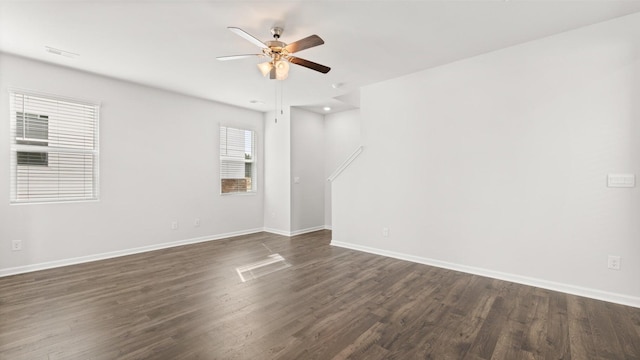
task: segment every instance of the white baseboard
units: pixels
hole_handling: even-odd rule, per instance
[[[614,293],[567,284],[561,283],[496,271],[452,263],[411,255],[374,248],[366,246],[337,241],[332,241],[330,245],[384,256],[408,261],[472,274],[546,289],[599,300],[640,308],[640,298],[622,294]]]
[[[270,228],[266,228],[266,226],[263,230],[266,232],[289,237],[290,235],[291,237],[291,232],[289,231],[282,230]]]
[[[300,235],[317,231],[326,229],[325,228],[323,224],[322,226],[318,226],[304,229],[293,231],[292,231],[290,236],[293,236]]]
[[[332,225],[325,225],[324,228],[326,230],[332,230]]]
[[[280,230],[271,228],[264,228],[264,231],[267,232],[279,235],[286,236],[290,237],[304,234],[321,230],[325,230],[326,226],[322,225],[322,226],[313,227],[299,230],[291,231]]]
[[[202,242],[217,240],[238,236],[261,232],[265,229],[260,228],[201,237],[188,239],[165,243],[156,244],[147,246],[121,250],[73,258],[40,263],[21,266],[3,269],[0,269],[0,277],[13,275],[66,266],[112,258],[140,253]]]

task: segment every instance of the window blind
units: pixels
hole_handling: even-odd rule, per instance
[[[58,201],[95,200],[98,196],[98,132],[99,106],[71,100],[20,92],[10,92],[11,120],[10,134],[11,138],[11,160],[10,164],[11,180],[10,198],[12,203]]]
[[[255,132],[250,130],[240,129],[220,126],[220,167],[221,193],[227,193],[248,192],[255,191]]]

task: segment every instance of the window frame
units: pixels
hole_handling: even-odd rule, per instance
[[[100,200],[100,134],[99,130],[101,106],[100,102],[69,97],[11,87],[8,91],[9,99],[9,143],[10,147],[9,176],[10,188],[9,205],[21,205],[44,204],[90,202],[96,202]],[[60,194],[52,196],[38,196],[22,198],[19,193],[19,166],[31,166],[41,168],[51,167],[52,155],[59,156],[66,154],[91,157],[90,178],[90,194],[83,196],[71,196]],[[89,148],[70,145],[55,146],[56,141],[51,139],[51,123],[53,114],[60,114],[56,110],[46,114],[41,111],[34,111],[24,106],[24,101],[29,97],[38,98],[34,101],[53,102],[63,106],[67,104],[90,109],[92,116],[88,116],[85,125],[91,124],[92,132],[93,147]],[[45,146],[33,143],[19,138],[17,133],[18,127],[18,113],[22,113],[23,122],[26,118],[25,113],[47,118],[47,140],[42,142],[46,144]],[[42,146],[47,159],[47,165],[32,164],[28,165],[18,163],[18,154],[23,152],[34,153],[40,153],[33,148],[37,146]],[[20,101],[15,100],[22,97],[22,108],[20,108]],[[59,134],[64,135],[70,133],[66,131]],[[72,128],[73,132],[79,128]]]
[[[235,124],[231,125],[219,123],[218,126],[218,178],[219,194],[222,196],[238,196],[255,195],[258,190],[258,183],[257,179],[258,175],[258,153],[257,149],[258,139],[258,131],[252,128],[240,126]],[[222,164],[223,160],[221,139],[222,128],[232,129],[244,131],[250,131],[252,135],[252,149],[251,147],[252,154],[251,159],[244,159],[244,164],[251,163],[251,170],[252,174],[251,179],[251,190],[243,191],[237,191],[223,192]],[[231,158],[226,161],[233,161]]]

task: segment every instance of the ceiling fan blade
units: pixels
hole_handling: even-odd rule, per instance
[[[291,56],[288,59],[291,63],[305,67],[325,74],[329,72],[332,68],[317,63],[300,58]]]
[[[324,42],[318,35],[312,35],[305,38],[289,44],[283,49],[287,50],[290,53],[294,53],[313,47],[324,44]]]
[[[269,48],[264,43],[255,37],[241,29],[236,27],[228,27],[228,29],[241,37],[242,37],[252,43],[261,48]]]
[[[241,54],[243,55],[238,55],[224,56],[216,57],[217,60],[223,61],[240,59],[258,56],[263,56],[263,54]]]

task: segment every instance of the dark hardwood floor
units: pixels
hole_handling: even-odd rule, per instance
[[[0,278],[0,359],[26,359],[447,359],[640,359],[640,309],[628,307],[330,246],[330,231],[321,231],[291,238],[263,233],[191,245],[9,277]],[[254,269],[253,280],[242,282],[236,268],[271,259],[269,265]],[[277,262],[272,253],[279,253],[285,260]]]

